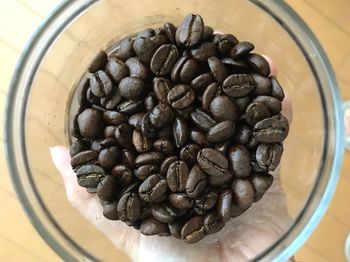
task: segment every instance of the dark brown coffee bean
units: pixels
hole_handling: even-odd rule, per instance
[[[272,86],[271,90],[272,89],[271,95],[281,101],[283,101],[284,97],[285,97],[284,92],[282,88],[279,83],[275,77],[270,77]]]
[[[133,100],[135,100],[140,99],[144,91],[144,83],[142,79],[137,77],[126,77],[121,80],[118,87],[119,87],[120,93],[122,96],[128,99]]]
[[[254,191],[255,193],[254,198],[254,202],[255,202],[261,199],[261,198],[271,185],[272,185],[273,181],[273,176],[269,174],[263,173],[254,173],[250,178],[250,180],[253,185]]]
[[[107,62],[108,58],[106,52],[101,50],[91,61],[89,64],[88,69],[88,70],[90,73],[94,73],[98,71],[98,70],[102,70],[105,66]]]
[[[153,83],[153,92],[157,99],[162,103],[167,103],[167,96],[169,92],[172,88],[173,87],[171,82],[168,79],[160,77],[156,77],[158,78],[154,78]]]
[[[142,37],[137,37],[134,42],[133,45],[134,50],[137,56],[140,60],[142,63],[149,64],[157,48],[157,45],[148,37],[144,37],[140,36]]]
[[[172,81],[177,83],[180,82],[180,74],[183,67],[183,66],[189,58],[189,56],[183,56],[181,57],[180,57],[173,67],[171,73],[171,79]]]
[[[174,116],[172,108],[169,105],[165,104],[157,104],[159,105],[155,106],[151,112],[149,117],[152,124],[152,125],[158,129],[160,129],[164,127],[170,123],[173,119]]]
[[[230,208],[231,210],[232,196],[232,190],[228,188],[227,188],[223,190],[222,190],[218,198],[216,208],[217,206],[217,212],[221,219],[226,222],[230,219],[231,215]]]
[[[196,162],[198,152],[200,151],[200,147],[196,144],[189,144],[183,147],[182,148],[180,152],[180,159],[186,162],[189,166],[193,166]]]
[[[219,90],[219,84],[215,82],[207,86],[203,94],[202,99],[202,108],[207,111],[209,111],[210,105],[212,101],[217,94]],[[229,110],[230,109],[226,110],[229,111]]]
[[[197,110],[191,113],[191,119],[194,124],[199,128],[202,130],[207,131],[211,129],[216,123],[216,121],[203,111],[199,109],[197,109]]]
[[[154,29],[150,28],[148,28],[142,31],[137,34],[137,37],[142,37],[149,38],[155,35],[155,33]]]
[[[177,29],[175,25],[171,23],[165,23],[163,27],[167,37],[168,37],[171,42],[171,43],[176,44],[175,36],[176,30]]]
[[[142,118],[144,117],[145,113],[137,113],[129,117],[128,122],[129,125],[135,129],[139,131],[141,131],[141,126]]]
[[[106,201],[110,201],[115,199],[117,195],[117,182],[118,182],[115,176],[109,175],[107,175],[101,180],[97,187],[97,196],[98,196],[100,200]]]
[[[189,169],[187,165],[184,161],[174,161],[169,167],[167,171],[167,177],[166,175],[167,182],[169,189],[173,192],[184,192],[186,188],[186,184],[189,174]]]
[[[246,109],[246,121],[249,125],[253,126],[258,122],[266,118],[272,117],[271,116],[269,109],[265,106],[265,104],[258,102],[252,102]]]
[[[249,141],[252,134],[252,128],[248,125],[244,123],[239,123],[236,125],[236,129],[234,138],[234,142],[238,144],[247,144]]]
[[[252,43],[245,41],[241,41],[243,42],[238,43],[230,50],[230,54],[231,58],[236,59],[243,57],[249,54],[255,47]]]
[[[203,217],[201,216],[195,216],[185,223],[181,231],[181,235],[184,240],[188,243],[195,243],[199,241],[205,237],[205,230],[203,224]]]
[[[127,149],[123,149],[122,152],[121,151],[123,161],[122,162],[127,165],[131,167],[134,167],[135,152],[132,150]]]
[[[222,85],[223,90],[228,96],[233,97],[242,97],[248,94],[254,90],[255,86],[255,84],[254,80],[251,75],[245,74],[235,74],[227,77],[224,81]]]
[[[112,147],[101,150],[98,157],[99,165],[104,168],[106,169],[110,169],[111,168],[117,163],[120,158],[121,154],[119,148],[115,146],[112,146]]]
[[[145,115],[144,116],[141,122],[141,131],[144,136],[148,138],[155,138],[157,135],[157,130],[152,124],[149,117],[150,115],[150,113],[149,113]]]
[[[156,218],[150,217],[152,218],[148,218],[141,223],[140,228],[140,232],[145,235],[147,236],[156,235],[164,236],[169,234],[168,227],[166,223],[162,223],[155,219]]]
[[[121,101],[122,97],[120,93],[118,88],[115,88],[114,93],[112,93],[112,95],[108,97],[104,97],[100,99],[100,103],[102,107],[108,110],[112,110],[116,108],[120,101]]]
[[[227,70],[225,66],[221,61],[220,59],[214,56],[208,58],[208,64],[211,71],[214,77],[217,81],[217,82],[221,83],[225,80],[228,75],[228,74]]]
[[[90,145],[90,143],[86,140],[80,139],[76,139],[70,146],[70,156],[72,157],[81,152],[89,149]]]
[[[258,74],[252,74],[253,79],[254,77],[255,85],[256,87],[254,91],[254,95],[269,95],[271,92],[271,81],[269,78],[262,76]]]
[[[221,36],[220,40],[217,44],[217,47],[220,53],[225,56],[229,56],[231,49],[239,42],[237,38],[231,34],[225,34]]]
[[[99,152],[104,149],[109,148],[113,146],[118,146],[118,144],[115,138],[105,138],[107,139],[99,140],[94,140],[91,144],[91,149],[96,151]]]
[[[246,211],[246,209],[242,209],[237,206],[234,202],[233,200],[231,208],[231,216],[232,218],[237,217]]]
[[[252,157],[251,162],[252,172],[264,172],[268,171],[266,169],[261,167],[257,162],[255,158],[255,157],[256,156]]]
[[[77,123],[79,128],[80,133],[83,137],[92,139],[93,138],[97,137],[103,129],[104,127],[101,112],[95,109],[89,108],[88,108],[78,115],[77,119]]]
[[[209,109],[211,114],[215,120],[219,122],[221,121],[230,120],[234,121],[237,119],[238,115],[238,111],[236,105],[232,102],[230,98],[226,96],[217,96],[211,101]]]
[[[146,202],[142,200],[141,201],[141,205],[142,207],[144,202],[145,203],[148,205],[146,206],[141,208],[139,219],[140,220],[142,221],[147,219],[148,218],[152,217],[151,208],[149,205],[150,204]]]
[[[264,143],[260,144],[259,145],[256,152],[256,159],[259,165],[260,166],[264,169],[268,171],[274,171],[277,167],[279,164],[283,152],[283,148],[281,144],[277,143],[267,144],[262,144]]]
[[[156,174],[149,176],[140,186],[138,190],[141,199],[142,199],[147,202],[151,203],[162,197],[166,194],[168,186],[166,180],[161,177],[160,175]]]
[[[281,142],[287,137],[289,130],[289,126],[288,121],[284,116],[280,115],[281,116],[270,117],[272,118],[267,118],[255,124],[253,132],[253,134],[256,140],[260,142],[266,143],[270,143]]]
[[[87,91],[90,90],[90,80],[88,77],[84,77],[78,84],[76,91],[77,93],[77,97],[78,105],[81,107],[87,107],[89,103],[89,102],[87,99]]]
[[[170,204],[174,207],[180,210],[186,210],[190,209],[193,205],[194,202],[193,199],[189,198],[185,193],[170,193],[168,197]]]
[[[160,203],[162,204],[156,204],[152,205],[151,211],[154,218],[163,223],[169,223],[173,222],[177,215],[176,209],[171,206],[170,205],[165,203]]]
[[[217,143],[216,143],[214,147],[214,149],[224,154],[226,154],[226,152],[230,146],[232,144],[228,141],[223,142]]]
[[[123,114],[116,111],[107,111],[103,112],[103,118],[104,122],[108,125],[111,125],[116,126],[126,122],[127,121],[127,117]]]
[[[183,109],[187,107],[193,102],[195,98],[195,94],[191,87],[188,85],[184,85],[180,84],[182,85],[177,85],[172,88],[168,93],[168,102],[173,108],[178,109]]]
[[[219,187],[226,184],[230,183],[233,179],[234,178],[232,174],[228,169],[223,175],[217,176],[209,176],[208,179],[208,184],[214,187]]]
[[[224,121],[217,124],[210,129],[207,134],[207,140],[214,143],[223,142],[233,136],[233,135],[235,131],[235,123],[232,121]]]
[[[128,76],[128,69],[124,62],[116,57],[114,56],[112,57],[110,57],[106,65],[106,73],[110,75],[116,83],[119,83],[120,80]]]
[[[216,55],[216,47],[213,43],[209,42],[204,42],[191,49],[191,54],[193,58],[199,61],[203,62],[207,61],[208,58]]]
[[[169,125],[165,127],[160,130],[159,129],[158,136],[160,138],[171,138],[169,139],[173,138],[172,131],[172,126]]]
[[[137,113],[141,109],[143,105],[143,101],[141,100],[136,101],[128,100],[130,101],[126,101],[118,105],[117,110],[121,113],[128,115],[131,115]]]
[[[105,176],[105,172],[103,168],[97,165],[92,165],[88,164],[90,165],[84,165],[79,168],[76,172],[78,183],[81,187],[90,188],[97,188],[97,186],[101,179]]]
[[[98,154],[96,151],[92,150],[85,150],[74,155],[71,159],[70,163],[73,169],[74,169],[80,166],[88,164],[97,164],[98,160]]]
[[[173,124],[173,136],[175,143],[176,147],[181,147],[185,145],[189,139],[190,132],[189,131],[188,126],[186,122],[183,118],[177,117],[176,117]]]
[[[137,220],[140,214],[140,210],[141,208],[140,204],[140,200],[137,194],[135,193],[125,193],[121,198],[118,203],[118,208],[117,206],[118,213],[120,220],[125,221],[123,222],[129,221],[127,222],[133,223]]]
[[[119,195],[122,196],[125,194],[130,193],[137,193],[139,187],[141,183],[141,181],[136,181],[132,183],[126,187],[124,187],[121,191]]]
[[[181,230],[184,224],[184,223],[183,219],[177,219],[173,222],[168,224],[168,227],[171,235],[176,238],[181,239]]]
[[[247,148],[253,150],[251,149],[256,149],[259,143],[258,139],[257,141],[254,135],[252,135],[249,141],[246,145]]]
[[[204,73],[194,78],[191,82],[191,86],[194,90],[198,91],[203,90],[210,84],[214,81],[214,79],[211,73]]]
[[[180,72],[180,78],[183,83],[187,83],[188,84],[197,76],[200,69],[200,67],[197,61],[193,59],[190,59],[186,61],[182,67],[181,71]]]
[[[149,152],[141,154],[138,155],[135,160],[135,165],[138,166],[144,165],[147,164],[160,164],[163,159],[164,159],[164,155],[160,152],[154,151],[150,152]]]
[[[218,232],[225,227],[225,223],[216,212],[212,212],[212,213],[207,214],[204,218],[203,224],[204,228],[206,234],[212,234]]]
[[[121,188],[123,188],[131,184],[133,177],[133,173],[131,169],[127,165],[123,164],[118,164],[120,165],[116,165],[111,171],[110,174],[115,177],[116,177],[117,181],[117,185]]]
[[[200,196],[195,199],[195,203],[194,210],[197,214],[202,215],[208,211],[209,210],[213,209],[217,201],[219,195],[217,190],[212,188],[211,189],[207,188]],[[209,180],[211,177],[213,176],[209,176]]]
[[[169,73],[172,69],[179,57],[179,54],[176,45],[166,44],[161,46],[156,50],[156,51],[153,56],[150,65],[151,71],[158,76],[163,76]]]
[[[100,99],[98,97],[94,96],[91,90],[91,89],[90,85],[89,88],[87,90],[86,95],[86,99],[88,102],[89,103],[92,105],[99,105]]]
[[[197,156],[197,161],[200,166],[207,174],[215,176],[219,176],[224,174],[228,168],[228,162],[225,156],[221,153],[211,148],[205,148],[200,151]]]
[[[132,143],[134,146],[137,152],[142,153],[144,153],[150,151],[152,148],[152,141],[148,138],[142,134],[143,133],[135,129],[133,132],[132,137]]]
[[[163,153],[165,155],[171,155],[174,151],[174,146],[172,140],[168,138],[158,138],[153,144],[153,148],[158,151]]]
[[[145,97],[144,102],[144,106],[147,112],[151,111],[156,105],[157,103],[156,99],[153,93],[150,93]]]
[[[238,145],[233,145],[229,150],[228,157],[230,164],[231,171],[235,177],[245,177],[249,176],[251,172],[250,157],[248,149],[243,145],[242,145],[236,144]]]
[[[118,57],[124,61],[125,61],[130,58],[134,56],[135,54],[133,47],[134,40],[130,38],[124,38],[120,43],[118,51]]]
[[[203,191],[205,188],[207,184],[207,176],[203,170],[201,169],[199,165],[194,165],[191,170],[188,177],[186,184],[186,191],[187,195],[191,198],[195,198],[199,196]]]
[[[282,108],[282,104],[281,101],[274,97],[270,96],[266,96],[260,95],[262,96],[258,96],[252,100],[254,101],[252,102],[259,102],[264,104],[269,110],[272,115],[274,115],[279,114]]]
[[[115,201],[107,202],[103,204],[103,213],[104,217],[105,217],[110,220],[119,220],[118,212],[117,210],[118,202],[116,199]]]
[[[117,140],[118,144],[125,148],[130,149],[132,148],[132,136],[133,130],[128,124],[124,123],[122,123],[116,127],[115,132],[114,132],[116,140]]]
[[[250,207],[253,202],[254,196],[254,191],[252,183],[249,180],[245,179],[235,179],[232,184],[233,200],[234,202],[239,208],[244,210]]]
[[[221,59],[222,63],[225,65],[229,72],[230,73],[244,72],[249,70],[249,66],[247,62],[243,60],[233,60],[233,59],[229,57],[226,57]]]
[[[251,53],[252,54],[248,55],[246,59],[249,64],[253,70],[254,70],[258,73],[266,77],[270,75],[270,68],[269,64],[265,58],[259,54]]]
[[[242,113],[243,112],[245,112],[246,108],[250,102],[251,100],[249,96],[245,96],[240,98],[236,98],[235,97],[234,102],[237,107],[238,111]]]
[[[190,135],[191,140],[197,144],[201,147],[211,147],[212,145],[213,144],[206,139],[206,135],[205,133],[200,131],[196,129],[192,129],[194,130],[191,130]]]
[[[189,120],[191,112],[193,111],[193,106],[191,106],[193,105],[189,106],[184,109],[180,110],[176,110],[175,113],[180,117],[184,118],[185,120]]]
[[[144,165],[137,168],[134,172],[135,176],[141,180],[145,180],[151,175],[158,173],[159,169],[159,166],[157,165],[151,165],[147,164],[149,165]]]
[[[148,79],[151,75],[151,73],[148,67],[145,66],[139,59],[135,57],[130,57],[125,63],[125,64],[129,70],[131,78],[132,77],[138,77],[144,80]]]
[[[170,42],[169,38],[165,35],[156,35],[150,38],[154,43],[155,43],[157,47],[159,47],[165,44],[169,44]]]
[[[176,161],[177,161],[177,157],[175,156],[169,156],[163,160],[160,166],[160,175],[165,176],[166,176],[169,166]]]
[[[213,35],[214,31],[213,28],[212,28],[209,26],[204,26],[203,33],[201,41],[205,41],[210,39]]]
[[[204,24],[202,19],[201,16],[192,14],[188,14],[184,19],[177,29],[176,34],[176,42],[182,44],[187,47],[197,45],[195,44],[199,43],[202,37],[204,28]]]

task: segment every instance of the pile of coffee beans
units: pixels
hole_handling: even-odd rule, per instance
[[[80,110],[70,123],[70,133],[74,137],[71,146],[71,164],[76,174],[79,185],[86,188],[91,193],[96,193],[101,201],[104,217],[113,220],[120,220],[148,235],[172,236],[193,244],[208,235],[220,231],[231,217],[237,217],[262,197],[273,181],[271,173],[279,164],[283,149],[282,142],[288,134],[289,126],[287,119],[280,114],[284,92],[276,79],[270,75],[270,66],[263,56],[252,52],[254,46],[251,42],[239,41],[233,34],[215,34],[212,28],[204,25],[201,15],[188,14],[177,28],[171,22],[156,30],[148,29],[122,40],[115,51],[109,54],[103,51],[99,52],[89,65],[88,76],[84,81],[78,95]]]

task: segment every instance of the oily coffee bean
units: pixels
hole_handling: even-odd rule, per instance
[[[192,80],[197,76],[200,69],[200,67],[197,61],[193,59],[190,59],[186,61],[182,67],[180,73],[180,78],[183,83],[191,83]]]
[[[124,194],[131,193],[137,193],[137,191],[141,183],[141,181],[136,181],[132,183],[126,187],[123,188],[120,193],[120,197],[124,195]]]
[[[253,91],[255,87],[255,83],[253,78],[251,75],[245,74],[235,74],[227,77],[224,81],[222,85],[223,90],[225,94],[231,97],[242,97],[248,94]]]
[[[268,171],[266,169],[261,167],[257,162],[255,158],[255,156],[253,156],[251,160],[252,173],[253,172],[264,172]]]
[[[144,102],[144,106],[147,112],[151,111],[156,105],[157,102],[156,101],[155,96],[151,93],[150,93],[145,97]]]
[[[92,150],[87,150],[80,152],[73,156],[71,159],[70,163],[73,169],[74,169],[80,166],[88,164],[97,164],[98,162],[98,154],[96,151]]]
[[[169,38],[165,35],[156,35],[150,38],[154,43],[155,43],[157,47],[159,47],[165,44],[169,44],[170,42]]]
[[[158,129],[160,129],[164,127],[169,124],[172,120],[174,116],[172,108],[169,105],[165,104],[157,104],[152,110],[149,116],[150,121],[152,125]]]
[[[90,145],[90,143],[86,140],[80,139],[76,139],[70,146],[70,156],[72,157],[81,152],[89,149]]]
[[[113,146],[117,146],[118,144],[115,138],[105,138],[107,139],[99,140],[94,140],[91,144],[91,149],[96,151],[99,152],[104,149],[107,148],[109,148]]]
[[[272,90],[271,95],[281,101],[283,101],[284,97],[285,97],[284,92],[282,88],[279,83],[275,77],[270,77],[271,81],[271,88]]]
[[[242,73],[249,70],[249,66],[247,62],[243,60],[233,60],[233,59],[229,57],[225,57],[221,59],[222,62],[226,67],[231,74],[240,72]]]
[[[184,64],[186,63],[189,58],[189,56],[183,56],[181,57],[180,57],[173,67],[171,71],[171,80],[176,83],[179,82],[180,82],[180,74]]]
[[[118,182],[116,177],[112,175],[107,175],[100,181],[97,187],[97,195],[101,201],[110,201],[115,199],[117,195],[116,193],[117,191],[117,182]]]
[[[156,235],[164,236],[169,234],[168,227],[166,223],[162,223],[152,217],[150,217],[143,221],[142,222],[140,226],[140,232],[143,234],[147,236]]]
[[[157,139],[153,144],[153,148],[158,151],[161,152],[166,155],[172,155],[170,154],[174,153],[174,146],[172,140],[168,138],[159,138],[161,139]]]
[[[281,142],[287,137],[289,130],[289,126],[288,121],[284,116],[280,115],[262,120],[255,124],[253,131],[253,135],[258,142],[269,143]]]
[[[228,75],[228,74],[227,70],[225,66],[221,61],[220,59],[214,56],[208,58],[208,64],[211,71],[214,77],[217,81],[217,82],[221,83],[225,80]]]
[[[169,166],[176,161],[177,161],[177,157],[173,155],[174,156],[169,156],[163,160],[160,166],[160,175],[165,176],[166,176]]]
[[[145,37],[141,36],[142,37],[137,37],[134,42],[133,45],[134,50],[137,56],[140,60],[142,63],[149,64],[155,52],[156,52],[157,46],[149,37]]]
[[[207,137],[206,137],[208,141],[216,143],[225,141],[226,140],[233,136],[233,135],[235,131],[235,124],[233,121],[227,120],[229,121],[224,121],[217,124],[210,129],[207,134]]]
[[[162,204],[156,204],[152,205],[151,211],[154,218],[163,223],[169,223],[173,222],[177,215],[176,209],[171,206],[170,205],[165,203],[160,203]]]
[[[201,216],[195,216],[185,223],[182,228],[181,233],[182,238],[188,243],[195,243],[199,241],[205,237],[205,230],[203,224],[203,217]]]
[[[254,197],[254,202],[258,201],[264,194],[272,184],[273,182],[273,176],[269,174],[263,173],[254,173],[250,178],[250,180],[253,186],[255,194]]]
[[[204,42],[200,44],[191,49],[191,54],[193,58],[201,62],[203,62],[207,61],[208,58],[216,55],[216,45],[210,42]]]
[[[120,43],[118,51],[118,57],[124,61],[125,61],[134,56],[135,54],[133,47],[134,40],[130,38],[124,38]]]
[[[171,205],[176,208],[180,210],[186,210],[190,209],[193,205],[194,202],[193,199],[189,198],[185,193],[171,193],[170,195],[169,193],[168,199]]]
[[[168,228],[170,232],[171,235],[176,238],[181,239],[181,230],[183,226],[185,221],[182,220],[184,219],[177,219],[173,222],[168,224]]]
[[[258,102],[252,102],[246,109],[246,121],[249,125],[253,126],[258,122],[266,118],[272,117],[271,116],[269,109],[265,106],[265,104]]]
[[[108,125],[111,125],[116,126],[126,122],[127,121],[127,117],[123,114],[119,112],[115,111],[104,111],[102,117],[103,117],[103,121]]]
[[[219,176],[224,174],[228,168],[228,161],[224,155],[218,151],[215,150],[211,148],[205,148],[200,151],[197,156],[197,161],[201,168],[208,174],[214,176]]]
[[[160,164],[163,159],[164,159],[164,155],[160,152],[156,151],[150,151],[152,152],[143,153],[138,155],[135,160],[135,165],[138,166],[149,164]]]
[[[246,59],[249,64],[250,64],[251,68],[257,72],[258,73],[266,77],[270,75],[270,66],[266,59],[262,56],[258,54],[252,53],[249,55],[248,55]]]
[[[237,38],[231,34],[225,34],[223,35],[222,35],[218,43],[217,42],[217,47],[219,51],[222,55],[227,56],[230,54],[232,48],[239,42]]]
[[[93,95],[100,98],[108,96],[112,93],[113,89],[113,85],[111,80],[105,72],[101,70],[100,70],[93,74],[90,78],[90,85],[91,91]]]
[[[142,220],[146,220],[148,218],[152,217],[151,208],[150,206],[146,206],[146,207],[141,208],[139,219]],[[142,199],[141,201],[141,206],[142,204]]]
[[[83,137],[91,139],[97,137],[103,129],[103,122],[101,112],[95,109],[89,108],[87,109],[86,109],[78,115],[77,121],[80,133]]]
[[[141,209],[139,196],[135,193],[125,193],[121,198],[118,203],[118,207],[117,207],[119,219],[125,222],[126,221],[132,223],[136,222],[140,214],[140,209]]]
[[[138,77],[144,80],[148,79],[151,75],[151,73],[148,67],[147,67],[141,62],[139,58],[133,57],[132,57],[127,60],[126,60],[125,64],[127,67],[130,73],[130,77]]]
[[[249,96],[243,96],[245,97],[236,98],[235,97],[234,102],[237,107],[238,111],[242,113],[243,112],[245,112],[246,108],[250,102],[250,100],[251,100]]]
[[[169,104],[174,108],[177,109],[183,109],[187,107],[193,102],[195,98],[195,94],[191,87],[189,85],[185,85],[181,84],[182,85],[177,85],[172,88],[168,93],[167,99]]]
[[[103,168],[97,165],[93,165],[87,164],[89,165],[84,165],[80,167],[79,168],[76,172],[78,183],[81,187],[90,188],[96,188],[101,179],[105,176],[105,172]]]
[[[194,210],[197,214],[202,215],[208,211],[209,210],[213,209],[215,206],[219,195],[217,190],[212,188],[204,191],[200,196],[195,199]],[[209,180],[211,177],[212,176],[209,176]]]
[[[226,152],[228,149],[230,145],[229,141],[225,141],[225,142],[216,143],[214,147],[214,149],[224,154],[226,154]]]
[[[269,78],[262,76],[258,74],[252,74],[253,79],[254,77],[255,85],[256,87],[254,91],[254,95],[269,95],[271,92],[272,86],[272,82]]]
[[[127,149],[123,149],[121,152],[122,158],[122,163],[123,163],[131,167],[134,167],[135,152],[132,150]]]
[[[100,99],[98,97],[94,96],[91,90],[91,89],[90,85],[86,92],[86,100],[92,105],[99,105]]]
[[[214,81],[214,79],[211,73],[207,72],[209,73],[204,73],[198,76],[191,81],[191,87],[196,91],[204,90],[206,87]]]
[[[258,164],[264,169],[268,171],[274,171],[277,167],[280,161],[283,152],[283,148],[281,144],[277,143],[267,144],[260,143],[256,151],[256,159]]]
[[[189,174],[189,169],[187,164],[183,161],[174,161],[169,167],[167,171],[167,174],[166,178],[169,189],[173,192],[184,192],[186,188],[186,184]]]
[[[175,36],[176,32],[177,29],[175,25],[171,23],[165,23],[163,27],[166,34],[166,35],[170,41],[171,43],[176,44]]]
[[[238,145],[234,145],[229,149],[228,156],[229,161],[232,174],[236,177],[246,177],[250,175],[251,171],[250,159],[250,155],[248,150],[244,145],[236,144]]]
[[[114,166],[110,173],[112,176],[116,177],[118,187],[122,188],[127,186],[131,184],[133,177],[133,173],[129,166],[124,164],[120,164],[115,166]]]
[[[88,67],[88,71],[91,73],[94,73],[98,71],[98,70],[102,70],[105,66],[107,62],[108,58],[107,54],[105,51],[101,50],[91,61]]]
[[[229,220],[231,215],[230,211],[231,207],[232,199],[232,190],[228,188],[227,188],[223,190],[222,190],[218,198],[216,208],[217,206],[217,212],[220,218],[225,222]]]
[[[191,140],[201,147],[211,147],[212,145],[213,144],[206,139],[206,134],[203,132],[196,129],[192,129],[190,132],[190,136]]]
[[[124,123],[122,123],[116,127],[115,132],[114,132],[116,140],[117,140],[118,144],[125,148],[129,148],[128,149],[132,148],[132,134],[133,130],[132,129],[128,124]]]
[[[230,51],[230,55],[232,59],[237,59],[245,56],[249,54],[255,47],[252,43],[245,41],[244,41],[237,43]]]
[[[256,102],[263,103],[269,110],[272,115],[274,115],[279,114],[282,108],[282,104],[281,101],[274,97],[270,96],[266,96],[260,95],[262,96],[258,96],[252,101]]]
[[[212,28],[209,26],[204,26],[203,33],[201,41],[205,41],[210,39],[213,35],[214,31],[213,28]]]
[[[193,106],[191,106],[193,105],[189,106],[184,109],[180,110],[176,110],[175,113],[179,116],[185,119],[186,120],[188,120],[190,117],[190,115],[193,110]]]
[[[89,103],[89,102],[87,99],[87,94],[88,90],[92,90],[90,88],[90,82],[89,84],[90,79],[88,77],[84,77],[78,84],[77,89],[77,97],[78,105],[81,107],[87,107]]]
[[[132,143],[138,153],[144,153],[150,151],[152,148],[152,143],[151,139],[148,138],[142,134],[143,133],[135,129],[133,132],[132,137]]]
[[[195,126],[204,131],[209,131],[212,127],[216,125],[216,121],[203,111],[199,109],[197,109],[197,110],[191,113],[191,119]]]
[[[142,118],[144,117],[145,113],[137,113],[129,117],[128,122],[129,125],[133,128],[139,131],[141,131],[141,126]]]
[[[200,147],[196,144],[189,144],[181,148],[180,155],[180,159],[187,163],[189,166],[193,166],[196,162],[198,152],[200,151]]]
[[[186,192],[189,197],[194,198],[198,197],[203,191],[205,188],[207,184],[207,176],[203,170],[201,169],[199,165],[194,165],[191,170],[188,177],[186,184]]]
[[[139,195],[141,199],[147,202],[151,203],[162,197],[166,194],[168,188],[166,180],[163,178],[158,174],[155,174],[150,176],[145,180],[143,182],[140,186],[138,190]]]
[[[106,65],[106,67],[105,69],[107,74],[111,76],[116,83],[119,83],[120,80],[128,76],[128,69],[124,62],[116,57],[114,56],[112,57],[110,57]]]
[[[167,79],[162,77],[158,77],[153,79],[153,92],[157,99],[162,103],[167,103],[167,98],[169,91],[173,88],[172,83]]]
[[[212,212],[212,213],[207,214],[204,218],[203,224],[204,228],[206,234],[212,234],[218,232],[225,227],[225,223],[221,218],[216,212]]]
[[[142,37],[149,38],[155,35],[155,33],[154,29],[150,28],[148,28],[142,31],[137,34],[137,37]]]
[[[235,179],[232,184],[231,189],[232,187],[233,196],[233,200],[234,202],[239,208],[244,210],[250,207],[253,202],[254,198],[254,189],[252,184],[249,180],[245,179]]]
[[[144,136],[148,138],[155,138],[157,135],[157,130],[152,124],[150,120],[150,115],[149,113],[145,115],[144,116],[141,122],[141,131]]]
[[[131,115],[136,113],[141,109],[143,105],[143,101],[141,100],[134,101],[132,100],[128,100],[130,101],[126,101],[118,105],[117,109],[120,113],[128,115]]]
[[[204,28],[204,24],[202,19],[201,16],[197,15],[189,14],[184,19],[177,29],[176,34],[176,42],[188,47],[193,46],[200,42],[200,41],[202,37]]]
[[[170,126],[167,126],[163,128],[160,131],[159,129],[158,136],[160,138],[172,138],[172,126],[168,125]]]
[[[240,124],[237,123],[236,128],[234,139],[235,143],[240,144],[247,144],[250,140],[252,133],[252,128],[248,125],[244,123]]]
[[[173,136],[175,143],[176,147],[181,147],[185,145],[189,139],[190,132],[189,131],[188,126],[186,122],[183,118],[177,117],[176,117],[173,123]]]
[[[219,187],[226,184],[229,184],[233,179],[234,178],[232,174],[228,169],[223,175],[217,176],[209,176],[208,179],[208,184],[214,187]]]
[[[219,90],[219,84],[215,82],[210,84],[209,84],[206,88],[203,94],[202,99],[202,106],[203,110],[208,111],[209,111],[209,108],[212,101],[217,94]],[[227,109],[228,112],[231,109]]]
[[[100,99],[100,102],[101,106],[107,110],[112,110],[116,108],[120,101],[121,101],[122,97],[120,93],[119,88],[115,88],[114,92],[108,97],[104,97]]]
[[[135,176],[141,180],[145,180],[151,175],[158,173],[159,169],[159,166],[157,165],[152,165],[148,164],[138,167],[134,172]]]
[[[246,211],[246,209],[242,209],[237,206],[234,202],[232,202],[231,211],[231,216],[232,218],[236,217],[240,215]]]
[[[113,201],[104,203],[103,206],[103,213],[104,217],[105,217],[110,220],[119,220],[118,212],[117,209],[118,205],[118,201],[116,200]]]
[[[252,135],[249,141],[246,145],[247,148],[250,149],[256,149],[259,143],[259,142],[254,135]]]
[[[166,44],[161,46],[160,46],[154,54],[151,61],[150,66],[151,70],[155,75],[159,76],[163,76],[169,73],[172,69],[179,57],[179,54],[176,45]]]
[[[120,94],[124,97],[131,100],[136,100],[140,98],[141,97],[145,87],[144,86],[144,82],[141,78],[135,77],[126,77],[121,80],[118,87],[119,87]]]
[[[120,153],[121,155],[119,148],[115,146],[112,146],[112,147],[101,150],[98,157],[98,161],[100,166],[106,169],[110,169],[111,168],[117,163],[120,158]]]

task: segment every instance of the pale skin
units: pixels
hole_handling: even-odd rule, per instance
[[[114,245],[118,249],[122,250],[134,261],[162,261],[166,262],[185,261],[246,261],[254,257],[275,241],[289,227],[291,220],[287,212],[285,195],[280,185],[280,179],[277,171],[273,184],[260,201],[256,203],[242,215],[227,222],[223,230],[207,237],[198,243],[190,245],[172,237],[144,236],[140,232],[120,221],[112,221],[105,218],[102,213],[102,207],[96,195],[87,193],[85,189],[79,186],[75,174],[70,165],[69,148],[61,146],[57,146],[50,149],[53,161],[63,179],[68,200],[80,213],[106,236]],[[282,114],[286,116],[291,123],[291,106],[287,94],[283,104]],[[270,58],[265,56],[270,65],[272,75],[277,77],[277,71]]]

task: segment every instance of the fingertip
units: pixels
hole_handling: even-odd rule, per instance
[[[286,117],[288,120],[289,124],[291,124],[293,119],[292,108],[292,107],[291,101],[289,95],[285,90],[285,95],[284,99],[282,103],[282,115]]]
[[[272,60],[269,56],[262,54],[262,55],[268,63],[270,68],[270,75],[274,77],[277,77],[278,72],[276,67]]]

